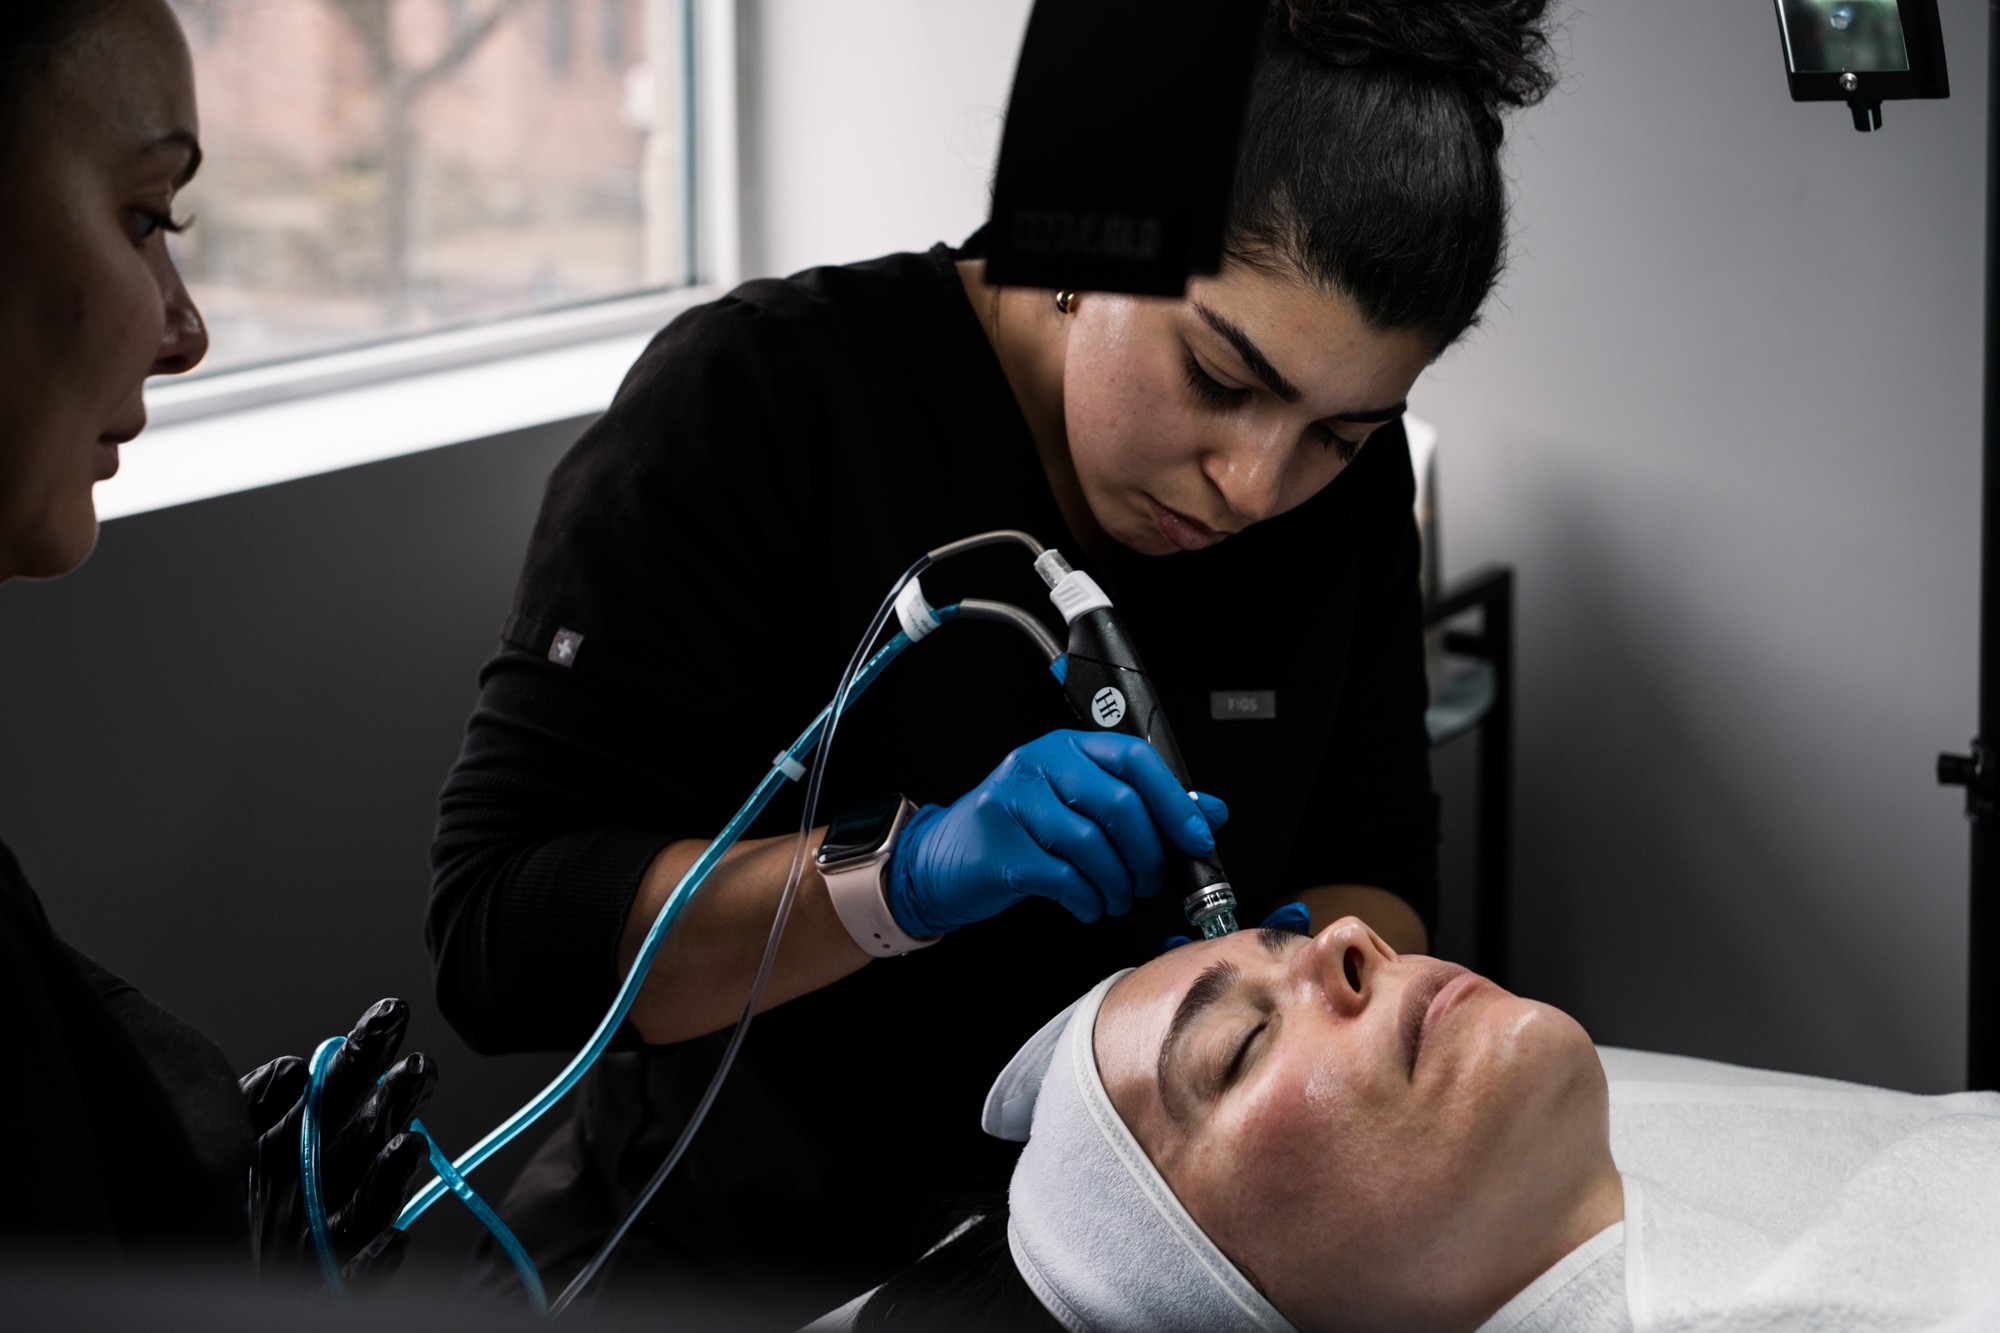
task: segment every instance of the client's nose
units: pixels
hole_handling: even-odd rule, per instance
[[[1340,919],[1321,931],[1301,954],[1302,964],[1312,969],[1315,981],[1338,1013],[1357,1013],[1366,1007],[1380,969],[1395,958],[1394,951],[1361,920],[1351,916]]]

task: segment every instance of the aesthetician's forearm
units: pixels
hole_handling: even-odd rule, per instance
[[[1312,927],[1316,932],[1342,917],[1352,915],[1358,917],[1399,953],[1427,953],[1429,946],[1427,930],[1414,909],[1401,897],[1387,890],[1367,885],[1346,884],[1318,887],[1301,892],[1296,898],[1308,907],[1312,916]]]
[[[645,1042],[663,1044],[691,1039],[726,1027],[738,1020],[765,947],[796,842],[794,834],[738,843],[713,870],[703,888],[684,909],[665,938],[629,1018]],[[759,1012],[831,984],[871,961],[842,926],[811,857],[826,830],[813,832],[803,878]],[[628,970],[662,904],[707,843],[686,839],[664,848],[648,869],[621,935],[617,958],[621,978]]]

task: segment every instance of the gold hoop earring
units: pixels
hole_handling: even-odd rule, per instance
[[[1055,292],[1054,298],[1056,307],[1061,314],[1067,315],[1073,312],[1078,300],[1078,292],[1066,289]]]

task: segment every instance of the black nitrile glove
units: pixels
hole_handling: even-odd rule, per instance
[[[350,1283],[380,1282],[394,1272],[401,1260],[404,1236],[391,1225],[412,1193],[417,1175],[428,1162],[429,1145],[423,1136],[405,1129],[435,1088],[436,1066],[420,1052],[391,1064],[407,1029],[408,1007],[399,999],[383,999],[362,1015],[344,1044],[330,1058],[322,1101],[321,1140],[322,1188],[333,1246]],[[253,1252],[261,1273],[316,1272],[300,1173],[300,1143],[308,1072],[306,1060],[287,1055],[258,1068],[240,1081],[258,1139],[250,1173],[250,1224]]]

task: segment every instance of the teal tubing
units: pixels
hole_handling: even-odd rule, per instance
[[[333,1056],[345,1043],[345,1037],[334,1036],[321,1043],[311,1059],[300,1137],[301,1174],[310,1241],[326,1288],[337,1293],[345,1291],[344,1273],[332,1244],[321,1176],[324,1082]],[[413,1118],[408,1129],[425,1136],[434,1169],[501,1246],[518,1273],[535,1312],[547,1313],[546,1293],[538,1272],[523,1245],[494,1210],[467,1183],[420,1118]]]
[[[472,1172],[560,1101],[599,1058],[630,1010],[668,930],[709,873],[761,813],[788,777],[787,769],[802,764],[813,753],[835,708],[831,702],[777,761],[739,811],[686,872],[659,911],[609,1010],[582,1049],[543,1090],[452,1162],[461,1177]],[[861,668],[847,694],[842,713],[912,641],[899,631]],[[405,1207],[394,1225],[405,1230],[450,1189],[441,1175],[423,1188]],[[957,614],[955,605],[936,612],[940,621]]]
[[[435,1170],[500,1245],[519,1276],[534,1312],[541,1315],[549,1312],[546,1292],[538,1271],[526,1249],[499,1215],[472,1188],[420,1119],[412,1119],[410,1129],[424,1135],[429,1145],[429,1156]]]
[[[594,1279],[682,1158],[706,1118],[744,1042],[766,986],[804,869],[806,852],[839,718],[886,662],[910,642],[898,632],[873,659],[866,656],[867,649],[881,633],[901,591],[928,566],[928,555],[900,579],[884,600],[843,671],[834,702],[814,724],[824,725],[818,740],[819,763],[808,780],[792,860],[760,965],[725,1051],[700,1100],[664,1161],[592,1258],[553,1302],[551,1313],[559,1317]],[[931,611],[939,625],[959,617],[962,608],[957,604]]]
[[[345,1043],[345,1036],[328,1037],[317,1047],[309,1063],[309,1077],[304,1099],[300,1140],[300,1169],[310,1239],[325,1284],[330,1291],[339,1292],[345,1290],[341,1266],[332,1246],[323,1194],[320,1169],[321,1147],[321,1111],[326,1073],[332,1057]]]

